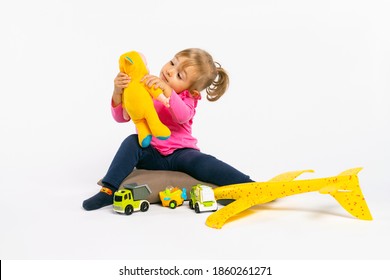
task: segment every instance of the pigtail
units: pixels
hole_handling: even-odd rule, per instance
[[[225,69],[221,67],[220,63],[215,62],[216,70],[216,74],[215,78],[211,83],[206,89],[207,97],[208,100],[212,102],[217,101],[226,91],[229,85],[229,77]]]

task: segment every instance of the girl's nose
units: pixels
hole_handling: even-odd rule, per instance
[[[174,68],[168,68],[167,73],[169,77],[172,77],[174,73]]]

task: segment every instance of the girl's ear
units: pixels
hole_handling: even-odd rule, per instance
[[[194,98],[197,99],[200,97],[200,92],[196,90],[192,90],[191,93]]]

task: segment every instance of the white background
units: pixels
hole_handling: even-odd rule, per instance
[[[0,1],[0,130],[0,259],[7,259],[331,259],[389,259],[390,216],[388,162],[389,158],[390,90],[390,6],[387,1],[302,1],[204,1],[73,1]],[[201,149],[233,165],[258,181],[265,181],[282,172],[303,169],[316,170],[308,178],[334,176],[346,169],[360,166],[364,168],[359,175],[361,186],[374,218],[372,222],[360,221],[350,216],[331,197],[314,194],[285,198],[264,206],[257,206],[218,230],[208,228],[204,223],[208,214],[195,215],[185,206],[172,210],[154,204],[147,213],[134,213],[131,217],[115,214],[110,207],[92,212],[81,210],[82,201],[98,191],[96,181],[104,175],[121,141],[135,130],[132,124],[117,124],[112,120],[109,107],[114,78],[118,71],[118,58],[124,52],[135,49],[146,55],[153,75],[178,51],[188,47],[199,47],[208,50],[230,73],[231,85],[225,96],[213,104],[202,98],[194,123],[194,133]]]

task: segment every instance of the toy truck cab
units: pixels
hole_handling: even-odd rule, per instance
[[[214,192],[212,188],[204,185],[199,184],[197,185],[192,187],[191,191],[190,192],[190,198],[189,205],[191,209],[195,209],[195,212],[198,213],[208,211],[216,211],[218,208],[218,206],[214,196]]]
[[[151,191],[148,185],[138,185],[130,184],[124,186],[124,188],[119,190],[115,192],[114,197],[114,201],[113,206],[115,211],[119,213],[124,213],[127,215],[129,215],[136,211],[146,212],[149,208],[150,204],[146,199],[151,193]]]

